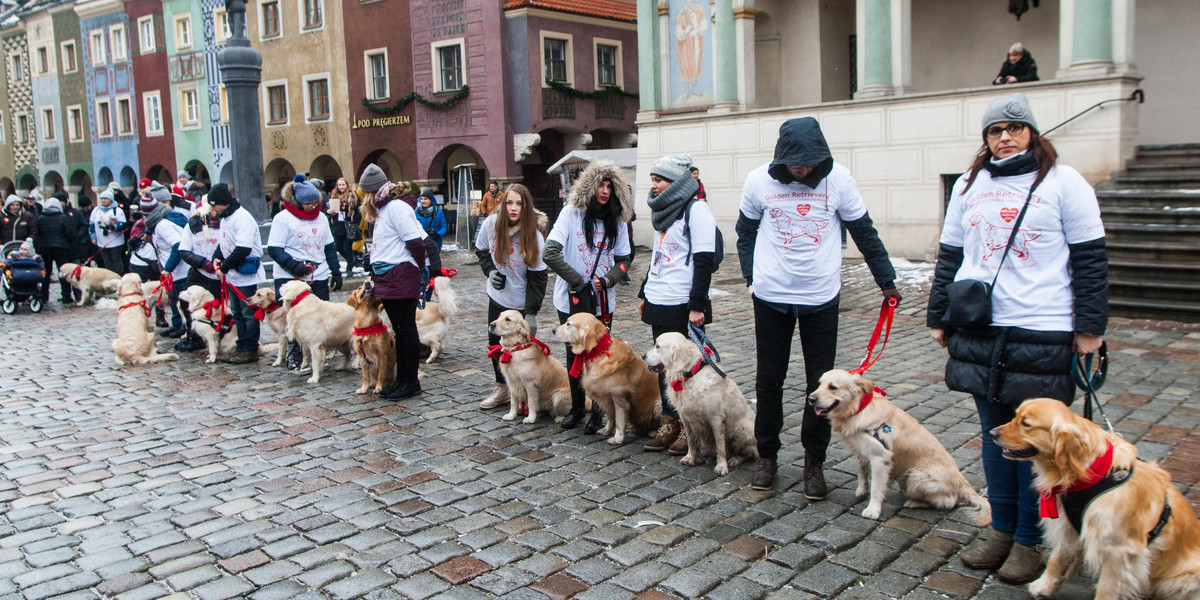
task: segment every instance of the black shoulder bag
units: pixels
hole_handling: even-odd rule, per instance
[[[569,289],[569,304],[570,314],[587,313],[595,315],[596,313],[598,301],[593,283],[593,280],[603,253],[603,249],[598,249],[595,262],[591,272],[580,287]]]
[[[1035,186],[1030,191],[1013,227],[995,276],[990,284],[982,280],[968,279],[955,281],[946,286],[947,308],[940,320],[944,325],[957,328],[982,329],[992,324],[992,292],[1000,274],[1005,260],[1011,249],[1032,197]]]

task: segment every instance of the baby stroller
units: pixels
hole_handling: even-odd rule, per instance
[[[28,302],[31,310],[36,313],[43,309],[42,292],[45,270],[42,260],[37,254],[21,253],[22,240],[7,243],[0,247],[0,308],[6,314],[14,314],[19,305]]]

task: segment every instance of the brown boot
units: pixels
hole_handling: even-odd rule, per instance
[[[503,406],[509,406],[510,402],[510,395],[508,387],[506,383],[497,383],[494,392],[487,398],[481,402],[480,409],[491,409]]]
[[[1042,571],[1042,559],[1040,550],[1035,546],[1029,546],[1018,542],[1013,544],[1010,552],[997,574],[999,580],[1012,584],[1023,584],[1033,581]]]
[[[993,569],[1003,564],[1009,555],[1014,543],[1012,533],[992,529],[986,540],[978,543],[961,554],[960,560],[964,566],[975,569]]]
[[[661,419],[661,425],[656,436],[643,445],[644,451],[656,452],[660,452],[669,448],[676,440],[679,436],[682,428],[679,420],[664,415]]]
[[[777,467],[776,459],[764,458],[760,458],[758,462],[756,470],[752,478],[751,485],[752,489],[759,490],[773,490]]]
[[[688,445],[688,439],[686,430],[681,427],[679,435],[667,450],[667,454],[675,456],[683,456],[687,454],[689,450]]]
[[[807,499],[812,500],[823,500],[827,496],[828,490],[823,474],[823,462],[812,458],[810,454],[806,453],[804,468],[804,494]]]

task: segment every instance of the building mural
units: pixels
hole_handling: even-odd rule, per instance
[[[670,70],[671,108],[681,108],[706,106],[714,104],[712,72],[712,41],[709,29],[709,15],[706,10],[707,3],[700,4],[693,0],[672,0],[669,9],[670,19],[671,43],[667,45],[670,52]]]

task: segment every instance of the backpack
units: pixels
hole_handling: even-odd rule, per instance
[[[725,254],[723,236],[719,227],[715,227],[715,243],[713,265],[713,273],[718,270]],[[685,265],[689,265],[692,254],[691,249],[690,224],[690,213],[692,206],[699,200],[696,198],[692,198],[685,207],[684,222],[684,235],[688,239],[689,249],[687,257],[685,260]]]

